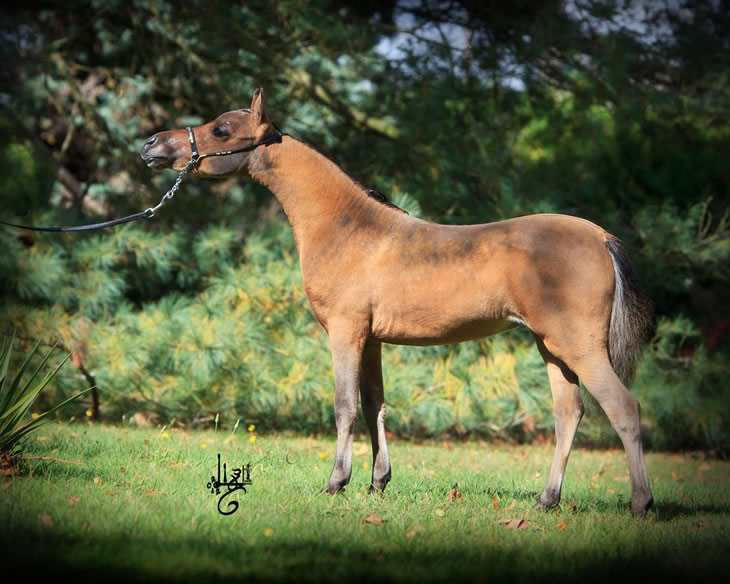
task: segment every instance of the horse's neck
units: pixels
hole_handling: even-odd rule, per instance
[[[360,186],[333,162],[312,148],[286,135],[280,144],[271,145],[260,152],[249,168],[250,176],[271,190],[281,203],[294,231],[298,245],[306,243],[310,235],[334,230],[342,216],[347,215],[349,221],[356,221],[358,217],[367,217],[369,221],[380,214],[380,204],[370,199]]]

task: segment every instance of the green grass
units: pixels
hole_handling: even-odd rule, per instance
[[[546,478],[553,446],[518,446],[477,442],[459,443],[390,441],[394,477],[384,496],[368,495],[370,451],[362,437],[356,442],[352,482],[344,493],[333,497],[319,493],[327,481],[334,453],[334,440],[263,434],[252,444],[244,427],[230,441],[228,432],[191,433],[78,424],[48,427],[26,446],[25,456],[50,457],[84,464],[38,459],[24,460],[22,475],[3,478],[0,484],[0,536],[6,572],[11,566],[36,576],[73,575],[75,581],[173,582],[256,581],[340,582],[361,580],[418,582],[475,581],[619,581],[646,576],[696,579],[725,573],[730,566],[730,462],[650,452],[647,461],[656,504],[644,523],[630,518],[630,494],[624,452],[574,450],[568,468],[560,510],[546,513],[531,508]],[[229,466],[252,463],[252,485],[238,497],[240,508],[232,516],[221,516],[206,483],[216,471],[218,452]],[[503,519],[526,519],[532,527],[517,531],[498,522]],[[450,501],[448,495],[456,484],[462,500]],[[374,512],[385,522],[381,525],[364,520]]]

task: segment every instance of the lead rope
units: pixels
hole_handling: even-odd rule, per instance
[[[180,185],[183,177],[198,160],[198,158],[191,158],[186,164],[185,166],[179,173],[174,184],[168,192],[164,195],[159,203],[155,207],[146,209],[144,212],[145,218],[150,218],[154,216],[157,211],[165,206],[173,197]]]
[[[153,217],[155,213],[167,204],[171,200],[178,189],[184,176],[197,161],[197,158],[192,158],[179,173],[173,186],[162,198],[160,202],[154,207],[149,208],[142,212],[125,217],[101,223],[67,227],[40,227],[16,224],[3,221],[0,221],[1,224],[20,229],[48,232],[69,232],[94,230],[126,223],[140,219]]]

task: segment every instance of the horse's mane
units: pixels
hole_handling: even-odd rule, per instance
[[[388,200],[385,194],[377,190],[364,185],[352,177],[348,173],[348,175],[358,187],[360,187],[367,195],[369,197],[386,206],[397,210],[403,213],[408,214],[408,212]]]

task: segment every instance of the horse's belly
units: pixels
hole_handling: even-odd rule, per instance
[[[408,315],[400,315],[393,319],[374,319],[372,333],[374,337],[386,343],[395,344],[424,346],[457,343],[482,338],[508,330],[521,324],[517,319],[503,318],[443,318],[443,315],[423,313],[423,311],[417,310]]]

